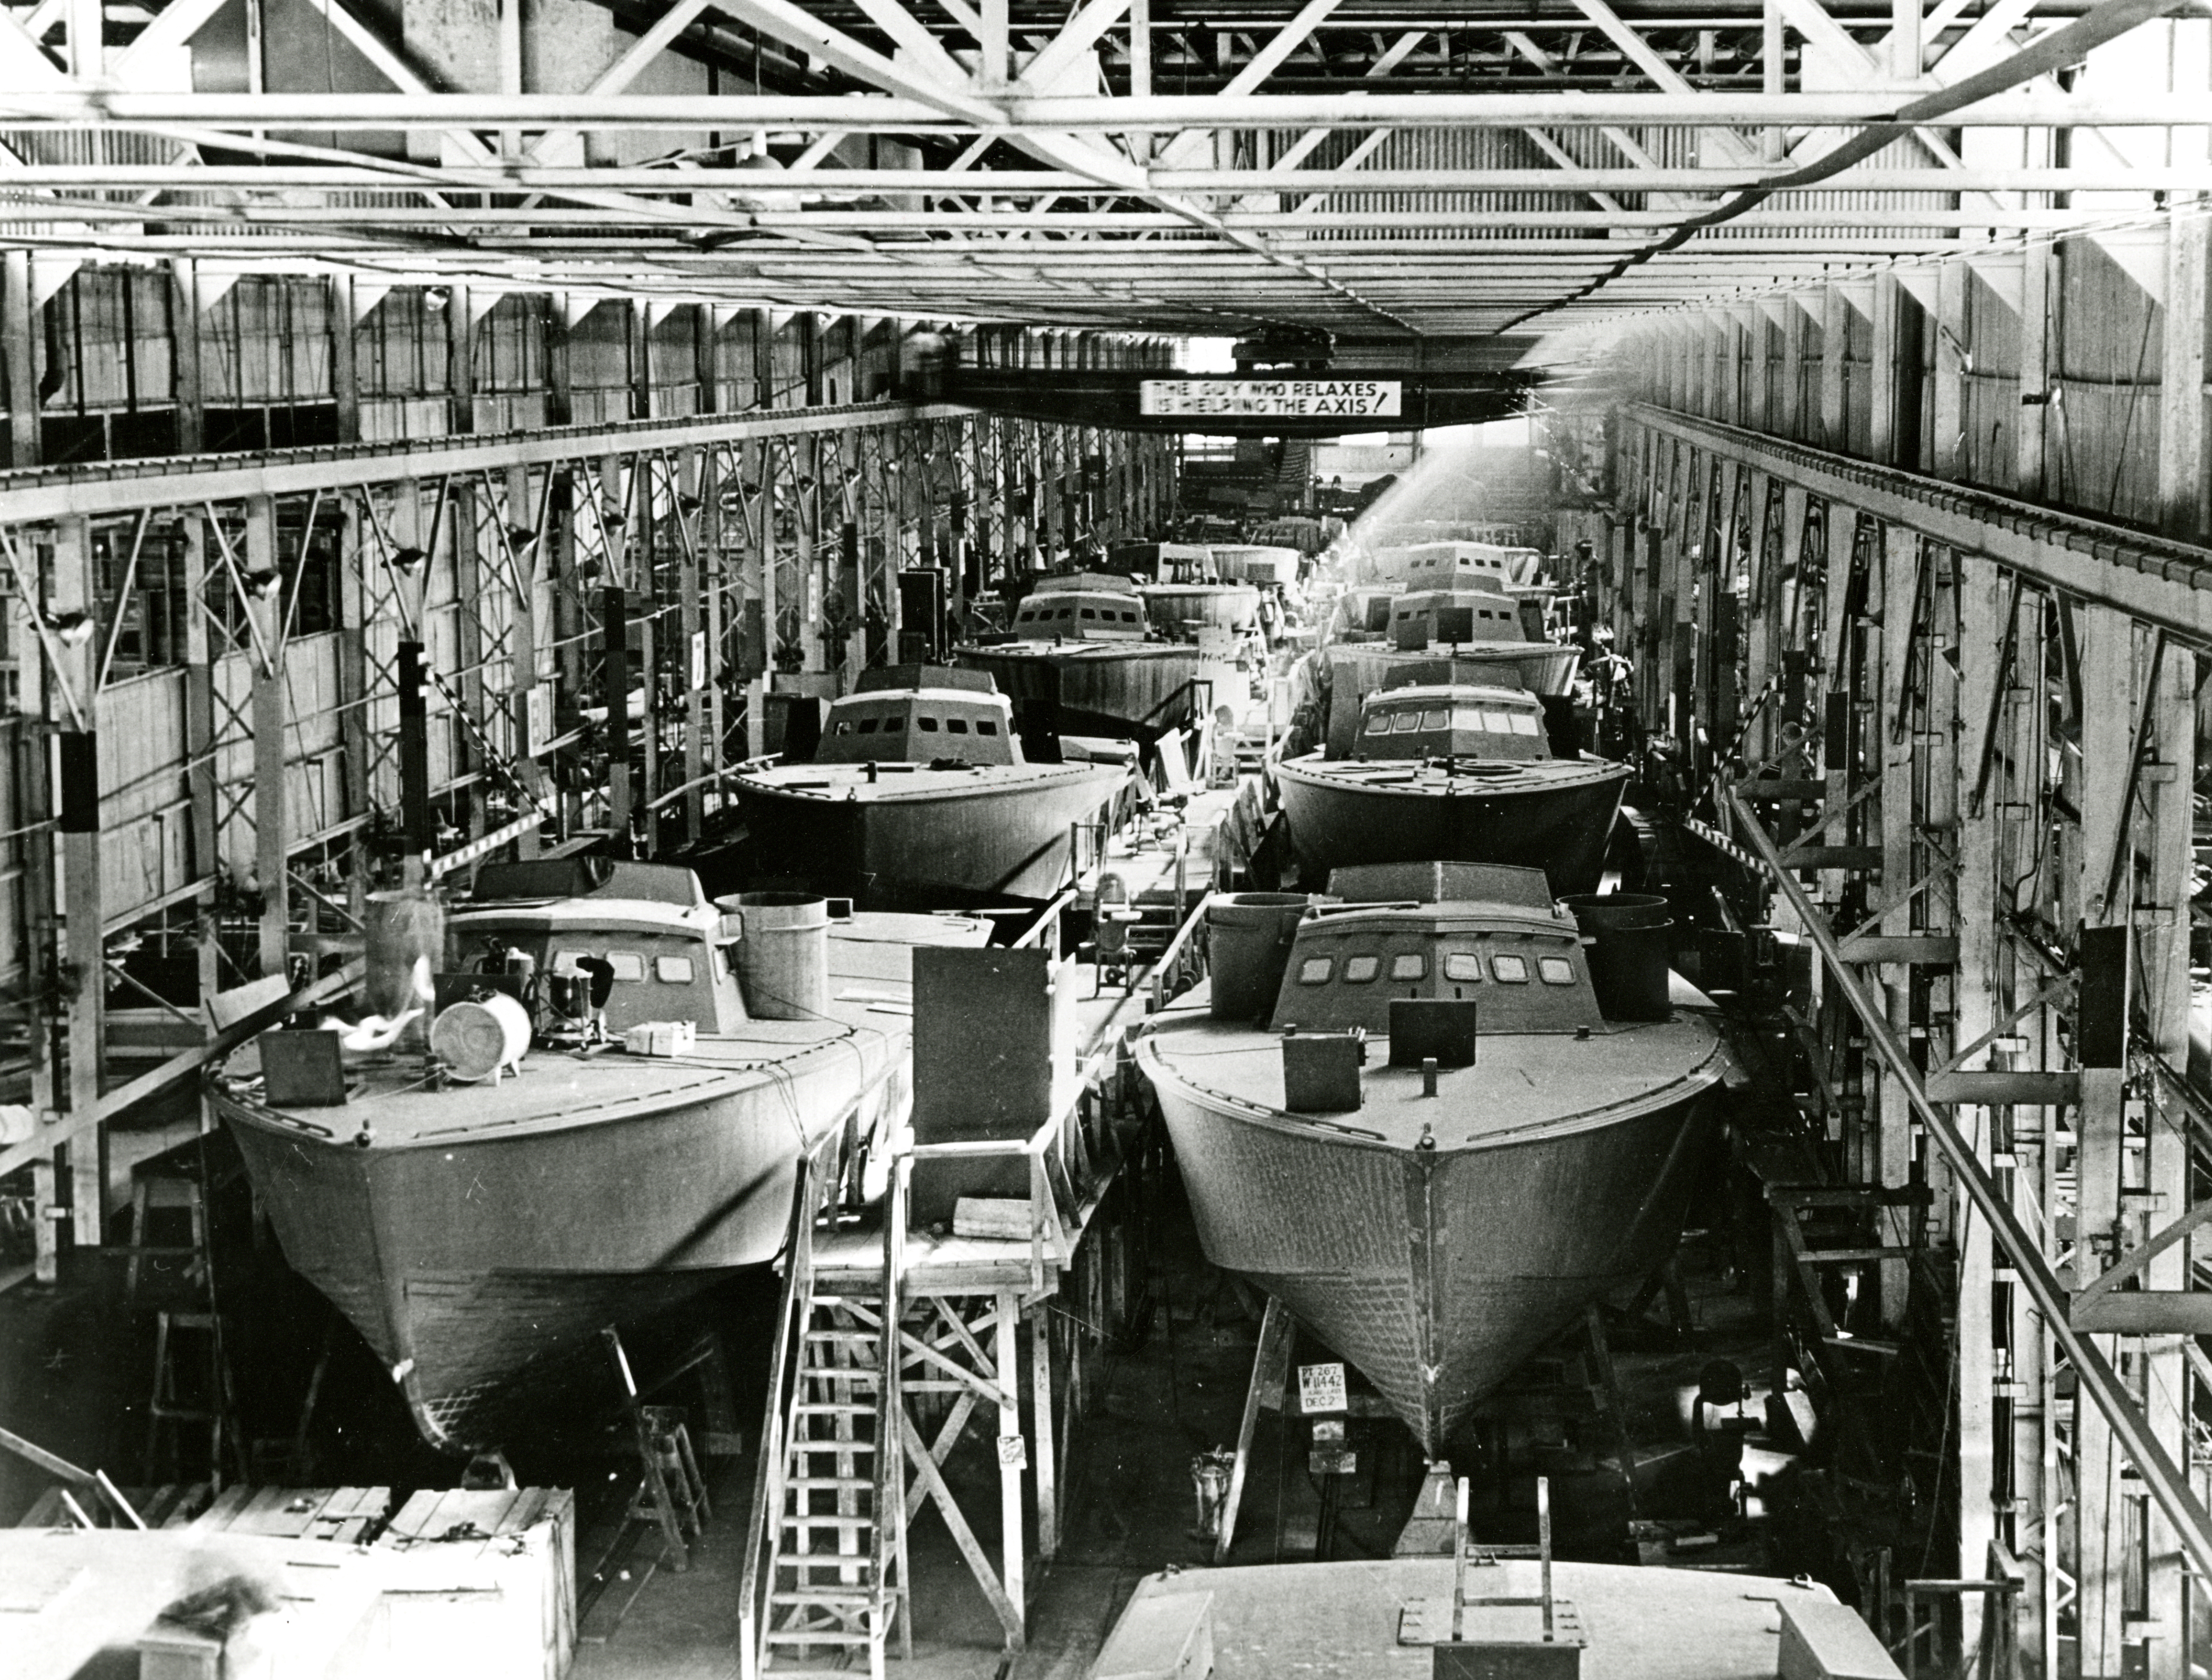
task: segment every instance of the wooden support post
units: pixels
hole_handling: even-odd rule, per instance
[[[1914,654],[1911,638],[1920,576],[1920,538],[1906,526],[1884,526],[1881,556],[1880,712],[1868,734],[1881,751],[1881,835],[1885,888],[1893,898],[1896,889],[1917,878],[1915,719],[1907,715],[1907,676]],[[1879,1129],[1875,1150],[1878,1180],[1886,1188],[1905,1185],[1911,1172],[1913,1115],[1901,1082],[1884,1072],[1879,1084]],[[1911,964],[1891,962],[1881,966],[1890,1024],[1903,1039],[1911,1035],[1913,979]],[[1905,1260],[1892,1258],[1880,1262],[1882,1322],[1893,1331],[1904,1325],[1910,1275]],[[1882,1246],[1906,1246],[1919,1211],[1910,1207],[1892,1207],[1881,1211]],[[1917,930],[1910,901],[1894,903],[1882,917],[1881,932],[1902,938]],[[1903,724],[1903,739],[1899,741],[1893,722]]]
[[[204,374],[201,358],[197,264],[192,258],[177,258],[171,263],[170,318],[173,400],[176,410],[177,447],[180,453],[198,453],[205,448]],[[340,441],[351,441],[342,431]]]
[[[1966,406],[1966,300],[1971,271],[1963,262],[1943,263],[1937,270],[1939,289],[1934,367],[1934,390],[1930,412],[1933,434],[1925,452],[1934,476],[1953,479],[1965,477],[1969,458],[1964,436]],[[1918,0],[1899,0],[1917,9]]]
[[[1291,1314],[1274,1296],[1269,1295],[1263,1314],[1250,1381],[1242,1416],[1231,1478],[1221,1510],[1213,1559],[1216,1565],[1227,1562],[1232,1545],[1259,1413],[1267,1395],[1283,1392],[1295,1328]]]
[[[41,368],[39,307],[33,300],[31,258],[27,248],[0,252],[0,367],[4,367],[9,407],[9,466],[15,468],[35,466],[42,461],[41,429],[38,391]]]
[[[260,970],[264,976],[286,975],[289,931],[288,870],[291,834],[286,742],[289,708],[284,675],[283,591],[275,588],[249,603],[263,653],[253,661],[252,711],[253,732],[255,859],[264,895],[259,934]],[[248,578],[273,575],[279,570],[273,497],[258,495],[247,498],[243,565]]]
[[[447,285],[447,304],[444,312],[447,341],[448,391],[448,432],[464,435],[474,432],[474,369],[473,360],[474,322],[470,288],[466,282],[457,281]]]
[[[1782,367],[1778,410],[1774,416],[1776,434],[1793,441],[1803,439],[1806,434],[1805,350],[1808,331],[1812,320],[1808,306],[1817,302],[1817,294],[1794,294],[1788,299],[1782,325]]]
[[[1960,1279],[1957,1308],[1960,1574],[1998,1537],[1997,1456],[2011,1449],[1998,1435],[1996,1343],[1992,1239],[1987,1220],[1964,1221],[1960,1246]],[[1985,802],[1979,814],[1960,810],[1959,941],[1952,1040],[1954,1049],[1971,1044],[1992,1029],[1997,1011],[1999,937],[1995,912],[1999,895],[1998,824],[1993,802]],[[1967,628],[1960,641],[1960,709],[1970,720],[1990,716],[2004,633],[1997,622],[2005,597],[1995,564],[1979,557],[1956,554],[1961,618]],[[1978,1123],[1966,1112],[1958,1116],[1985,1168],[1994,1171],[1998,1114],[1993,1110]],[[1983,1607],[1978,1596],[1963,1598],[1962,1648],[1972,1649]]]
[[[2075,609],[2084,694],[2099,696],[2081,718],[2081,775],[2079,807],[2085,816],[2079,890],[2084,913],[2095,927],[2125,924],[2125,913],[2108,918],[2101,903],[2113,829],[2119,823],[2137,697],[2130,625],[2117,610],[2084,603]],[[2082,1680],[2114,1680],[2123,1674],[2129,1568],[2127,1486],[2122,1479],[2125,1457],[2103,1416],[2087,1399],[2075,1402],[2077,1617]],[[2083,1068],[2076,1125],[2078,1135],[2077,1288],[2110,1265],[2122,1235],[2124,1174],[2126,1162],[2124,1067],[2114,1064]],[[2118,1366],[2117,1338],[2098,1337],[2099,1348]]]
[[[1893,273],[1881,273],[1875,277],[1870,375],[1869,458],[1883,464],[1903,464],[1899,462],[1900,359],[1905,351],[1901,325],[1906,299],[1900,283]]]
[[[2191,793],[2197,771],[2194,707],[2199,659],[2185,648],[2168,644],[2160,658],[2148,711],[2152,725],[2139,785],[2149,809],[2142,835],[2148,863],[2129,899],[2151,1050],[2178,1076],[2185,1079],[2190,1059],[2191,984],[2189,949],[2193,869]],[[2190,1635],[2193,1594],[2179,1535],[2153,1501],[2142,1497],[2146,1680],[2188,1680],[2199,1654]],[[2145,1419],[2159,1438],[2184,1462],[2191,1446],[2193,1383],[2185,1337],[2168,1328],[2136,1343]],[[2143,1128],[2142,1181],[2148,1227],[2167,1226],[2190,1208],[2192,1139],[2185,1120],[2165,1125],[2153,1119]],[[2182,1291],[2194,1283],[2189,1242],[2169,1246],[2149,1262],[2141,1281],[2148,1291]],[[2204,285],[2202,218],[2195,222],[2199,253],[2196,282],[2200,303]],[[2201,367],[2202,320],[2195,327]],[[2177,320],[2170,292],[2168,321]]]
[[[1026,1618],[1025,1547],[1022,1474],[1024,1449],[1018,1404],[1020,1374],[1018,1352],[1018,1299],[1012,1292],[1002,1290],[996,1294],[994,1374],[1000,1398],[998,1406],[998,1452],[1000,1476],[1002,1586],[1018,1620],[1009,1632],[1008,1650],[1018,1652],[1024,1647]]]
[[[689,446],[678,452],[675,475],[679,500],[668,512],[677,536],[678,628],[680,643],[672,663],[685,697],[686,725],[682,762],[684,832],[688,841],[698,840],[705,812],[701,777],[704,774],[709,732],[707,699],[712,672],[712,652],[705,635],[706,606],[702,597],[706,577],[702,549],[708,524],[701,490],[707,482],[704,458],[709,452]],[[696,503],[696,511],[686,512],[684,498]]]
[[[2029,500],[2039,500],[2045,493],[2046,444],[2051,389],[2049,377],[2051,292],[2054,258],[2051,245],[2030,240],[2022,252],[2022,303],[2020,324],[2018,410],[2014,475],[2015,493]]]
[[[455,654],[459,667],[458,681],[450,685],[458,694],[468,721],[481,725],[488,717],[483,669],[485,589],[479,546],[478,500],[476,484],[457,475],[446,488],[445,525],[449,535],[454,589],[453,608]],[[452,754],[451,773],[458,779],[472,771],[489,773],[490,770],[470,727],[448,727]],[[465,838],[472,840],[484,830],[484,781],[480,778],[465,782],[458,800],[460,831]],[[453,307],[461,307],[465,300],[458,291]]]
[[[65,1012],[69,1111],[76,1115],[98,1107],[104,1056],[103,1004],[105,983],[96,683],[100,638],[72,646],[56,636],[47,646],[47,657],[56,661],[49,717],[58,727],[55,810],[58,821],[64,931],[62,1004]],[[89,519],[75,516],[57,522],[47,610],[50,614],[87,613],[98,622],[99,605]],[[106,1209],[106,1129],[101,1126],[68,1146],[71,1226],[76,1244],[92,1246],[102,1241]],[[64,688],[76,700],[74,713],[62,695]]]
[[[1052,1303],[1042,1302],[1028,1318],[1030,1348],[1030,1391],[1038,1546],[1041,1559],[1048,1565],[1056,1557],[1060,1535],[1060,1515],[1055,1453],[1054,1404],[1052,1348]]]
[[[1821,353],[1817,428],[1813,441],[1820,448],[1840,453],[1847,449],[1846,364],[1851,306],[1842,288],[1831,283],[1821,289]]]
[[[538,596],[544,573],[544,539],[525,540],[514,533],[539,531],[528,468],[515,464],[506,470],[501,518],[507,530],[507,544],[514,557],[507,701],[513,755],[525,794],[544,808],[547,774],[536,753],[542,743],[532,729],[533,701],[539,690],[540,641]],[[539,855],[539,832],[533,827],[519,838],[517,856],[527,859]],[[539,703],[539,715],[550,716]]]
[[[2195,202],[2172,204],[2167,211],[2167,269],[2159,425],[2158,488],[2160,528],[2169,536],[2191,541],[2201,538],[2212,525],[2208,512],[2208,464],[2204,403],[2208,268],[2212,265],[2212,223],[2202,197]]]

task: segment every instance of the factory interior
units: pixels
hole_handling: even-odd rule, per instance
[[[0,0],[0,1680],[2192,1680],[2212,1667],[2212,4],[2163,0]]]

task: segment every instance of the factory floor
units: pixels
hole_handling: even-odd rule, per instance
[[[915,1680],[1057,1680],[1082,1675],[1137,1580],[1167,1568],[1204,1568],[1212,1548],[1194,1535],[1194,1457],[1234,1443],[1258,1331],[1258,1300],[1206,1264],[1173,1184],[1153,1216],[1149,1331],[1124,1352],[1092,1351],[1091,1406],[1071,1450],[1065,1538],[1055,1560],[1030,1563],[1030,1645],[1009,1664],[995,1618],[934,1511],[917,1521],[910,1542]],[[237,1365],[261,1481],[404,1489],[452,1485],[456,1466],[417,1442],[372,1355],[235,1216],[226,1215]],[[130,1486],[174,1479],[176,1462],[147,1463],[146,1403],[151,1379],[151,1302],[126,1298],[127,1251],[113,1248],[66,1255],[58,1286],[24,1283],[0,1292],[0,1426]],[[1692,1235],[1681,1253],[1691,1331],[1662,1330],[1650,1317],[1613,1325],[1610,1338],[1631,1426],[1647,1562],[1794,1574],[1713,1488],[1684,1421],[1707,1362],[1728,1358],[1755,1379],[1765,1356],[1756,1291],[1735,1276],[1725,1229]],[[687,1574],[652,1567],[658,1539],[635,1529],[583,1619],[574,1680],[678,1680],[735,1674],[736,1589],[755,1463],[750,1454],[707,1461],[715,1514]],[[1386,1556],[1411,1510],[1425,1468],[1415,1442],[1395,1420],[1354,1416],[1349,1442],[1358,1459],[1328,1514],[1308,1463],[1308,1420],[1261,1412],[1231,1562],[1310,1560],[1324,1527],[1331,1559]],[[1540,1393],[1514,1401],[1504,1471],[1470,1454],[1476,1534],[1496,1544],[1534,1541],[1535,1475],[1550,1477],[1556,1542],[1563,1557],[1637,1562],[1614,1428],[1604,1414],[1559,1420]],[[574,1485],[580,1496],[579,1568],[586,1580],[618,1529],[629,1482],[606,1434],[520,1447],[512,1456],[524,1485]],[[759,1374],[775,1307],[772,1279],[743,1279],[702,1302],[695,1319],[725,1333],[744,1443],[757,1443]],[[972,1429],[945,1471],[988,1556],[1000,1551],[997,1464],[988,1434]],[[0,1453],[0,1521],[12,1521],[46,1486],[46,1477]],[[313,1361],[326,1338],[333,1349],[302,1456],[289,1440]],[[1538,1369],[1588,1403],[1577,1336]],[[1298,1363],[1331,1356],[1302,1342]]]

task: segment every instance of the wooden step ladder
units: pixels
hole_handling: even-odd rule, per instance
[[[905,1487],[898,1361],[884,1357],[884,1336],[898,1334],[904,1184],[893,1186],[884,1273],[872,1291],[820,1288],[811,1264],[818,1180],[811,1162],[800,1163],[754,1503],[755,1517],[741,1583],[740,1670],[748,1680],[768,1670],[846,1669],[860,1652],[874,1680],[884,1677],[887,1642],[896,1627],[902,1658],[912,1654],[906,1599]]]

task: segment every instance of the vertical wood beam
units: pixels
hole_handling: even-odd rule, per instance
[[[1881,830],[1884,891],[1889,893],[1917,878],[1917,719],[1908,716],[1907,677],[1912,658],[1911,634],[1919,573],[1919,537],[1909,528],[1891,524],[1883,527],[1881,560],[1882,622],[1879,635],[1881,708],[1869,728],[1881,747]],[[1881,1080],[1876,1155],[1879,1180],[1885,1187],[1903,1187],[1911,1174],[1913,1114],[1902,1083],[1885,1072]],[[1914,979],[1911,964],[1886,963],[1881,968],[1890,1024],[1902,1040],[1910,1037]],[[1909,1283],[1906,1262],[1893,1259],[1880,1263],[1883,1321],[1893,1329],[1904,1325]],[[1909,1241],[1916,1210],[1899,1208],[1883,1210],[1884,1244],[1903,1246]],[[1915,931],[1915,913],[1910,901],[1893,905],[1882,918],[1883,934],[1899,937]],[[1894,725],[1902,726],[1904,739],[1897,740]]]
[[[550,715],[544,708],[532,707],[539,688],[539,614],[538,598],[544,574],[544,540],[527,543],[514,541],[514,577],[509,632],[509,675],[506,700],[518,773],[526,794],[543,808],[545,797],[545,770],[536,754],[542,744],[532,725],[533,713]],[[538,527],[528,468],[518,464],[508,467],[505,475],[502,519],[510,530],[535,531]],[[538,828],[527,828],[518,840],[518,856],[525,860],[537,857],[541,847]]]
[[[330,276],[327,306],[330,324],[330,352],[337,440],[343,445],[360,441],[360,403],[355,281],[349,273]],[[193,363],[197,378],[197,312],[195,316]],[[179,349],[180,371],[183,364],[182,345]]]
[[[2019,358],[2019,408],[2015,441],[2014,492],[2025,499],[2039,500],[2045,494],[2046,439],[2051,391],[2049,377],[2051,293],[2055,264],[2051,244],[2033,240],[2024,246]]]
[[[447,339],[448,396],[448,432],[464,435],[474,432],[474,320],[469,287],[458,280],[448,286],[445,318]]]
[[[2159,425],[2158,493],[2160,527],[2167,535],[2192,541],[2208,531],[2208,465],[2205,428],[2206,315],[2209,251],[2212,251],[2212,223],[2201,200],[2172,206],[2167,212],[2167,270]]]
[[[170,264],[169,312],[173,377],[173,396],[176,411],[177,446],[180,453],[197,453],[205,449],[204,379],[200,343],[200,314],[198,305],[197,264],[191,258],[178,258]],[[350,440],[341,432],[341,441]]]
[[[1869,403],[1869,458],[1882,464],[1898,464],[1899,360],[1902,351],[1903,288],[1893,273],[1882,273],[1875,277]]]
[[[2083,603],[2075,608],[2084,694],[2101,700],[2083,708],[2080,808],[2084,814],[2078,897],[2091,926],[2109,926],[2125,919],[2107,914],[2102,903],[2113,827],[2122,809],[2136,704],[2133,633],[2127,619],[2112,609]],[[2082,1680],[2105,1680],[2122,1675],[2129,1566],[2124,1456],[2106,1422],[2087,1398],[2075,1400],[2077,1616]],[[2121,1234],[2123,1175],[2125,1169],[2124,1071],[2118,1068],[2084,1068],[2077,1121],[2078,1254],[2077,1285],[2111,1265]],[[2098,1337],[2095,1344],[2126,1374],[2118,1337]]]
[[[39,465],[43,459],[38,390],[40,371],[38,306],[33,300],[30,255],[27,248],[0,252],[0,371],[4,371],[9,400],[10,467],[20,468]]]
[[[56,724],[59,783],[57,791],[64,931],[63,1006],[66,1013],[69,1111],[76,1115],[98,1107],[104,1053],[103,1008],[105,985],[96,698],[98,636],[79,646],[51,648],[56,688],[47,714]],[[98,593],[89,519],[73,516],[56,523],[49,610],[98,615]],[[71,1229],[78,1246],[95,1246],[104,1239],[107,1128],[100,1125],[68,1146]],[[58,692],[64,683],[82,707],[84,727],[77,728]],[[45,835],[33,835],[32,844],[50,845]]]
[[[682,807],[686,840],[697,840],[704,816],[703,791],[700,783],[705,767],[708,732],[707,696],[712,672],[713,648],[705,645],[705,605],[702,597],[708,574],[701,561],[708,524],[702,491],[708,487],[706,458],[712,453],[692,446],[678,451],[676,478],[681,494],[699,502],[696,515],[688,515],[680,502],[671,510],[671,518],[680,526],[678,549],[680,649],[677,650],[677,665],[686,701],[687,724],[683,754],[683,779],[687,787]]]
[[[2176,1074],[2186,1077],[2190,1056],[2191,986],[2189,943],[2194,857],[2191,792],[2197,768],[2194,704],[2199,661],[2185,648],[2169,645],[2164,651],[2150,707],[2154,758],[2142,767],[2142,790],[2149,808],[2142,834],[2148,859],[2133,896],[2132,913],[2151,1048]],[[2147,1680],[2188,1680],[2196,1655],[2189,1636],[2191,1590],[2179,1535],[2152,1501],[2142,1501],[2146,1539]],[[2192,1379],[2180,1335],[2144,1337],[2138,1344],[2145,1416],[2159,1438],[2185,1461],[2191,1440]],[[2191,1198],[2191,1135],[2187,1122],[2177,1114],[2167,1125],[2153,1119],[2145,1126],[2143,1183],[2152,1225],[2163,1225],[2188,1208]],[[2191,1242],[2171,1246],[2151,1262],[2142,1278],[2146,1289],[2179,1291],[2191,1287]],[[2193,332],[2202,353],[2201,317]],[[2170,291],[2167,320],[2175,322]]]
[[[1939,288],[1931,413],[1934,434],[1928,446],[1933,476],[1954,480],[1964,476],[1966,465],[1963,434],[1966,422],[1966,304],[1970,270],[1963,262],[1943,263],[1937,270]],[[1900,0],[1900,4],[1911,4],[1917,14],[1918,0]]]
[[[1782,367],[1778,409],[1773,416],[1776,434],[1791,440],[1802,440],[1805,432],[1804,354],[1809,317],[1800,301],[1793,296],[1784,312],[1782,325]]]
[[[454,580],[454,647],[459,674],[455,688],[470,721],[488,719],[488,701],[483,665],[485,640],[483,615],[487,599],[479,548],[478,499],[474,482],[457,476],[448,488],[445,524],[449,532]],[[474,735],[456,719],[448,722],[453,773],[457,777],[471,771],[489,771]],[[460,791],[460,827],[465,838],[471,839],[483,831],[485,783],[480,779],[468,781]]]
[[[1020,1374],[1018,1354],[1018,1297],[1011,1291],[1000,1290],[995,1296],[995,1382],[1000,1398],[998,1405],[998,1452],[1000,1469],[1001,1580],[1006,1596],[1022,1625],[1009,1630],[1008,1648],[1017,1652],[1024,1647],[1026,1616],[1025,1548],[1021,1459],[1024,1452],[1018,1403]]]
[[[266,658],[252,661],[252,716],[254,738],[256,871],[263,887],[264,904],[259,921],[259,958],[264,976],[283,976],[288,973],[289,814],[286,737],[289,710],[285,681],[286,651],[283,645],[283,591],[249,603]],[[255,495],[246,502],[245,565],[247,575],[276,571],[278,565],[274,500],[267,495]]]
[[[1821,288],[1822,339],[1818,431],[1814,440],[1818,446],[1832,452],[1843,452],[1848,440],[1845,376],[1850,306],[1841,288],[1832,284]]]
[[[1960,1283],[1956,1339],[1959,1422],[1959,1574],[1961,1578],[1981,1571],[1999,1528],[1995,1501],[1997,1457],[2010,1448],[1997,1434],[1994,1247],[1988,1221],[1961,1214],[1959,1230]],[[1990,1031],[1998,1016],[1999,948],[1996,909],[1999,894],[1996,800],[1985,800],[1978,812],[1963,804],[1959,815],[1958,955],[1951,1039],[1954,1049],[1972,1043]],[[1964,631],[1960,646],[1960,711],[1968,720],[1992,717],[2003,633],[1999,624],[2002,593],[1995,564],[1962,553],[1954,555]],[[1984,1169],[2003,1181],[1996,1160],[1997,1112],[1962,1111],[1959,1117]],[[1966,1594],[1962,1604],[1964,1648],[1974,1648],[1984,1607],[1977,1594]]]

